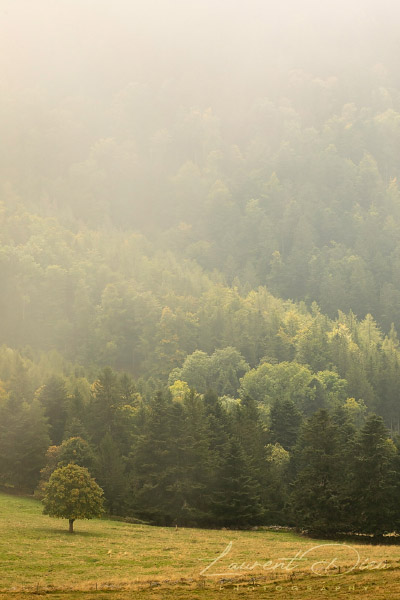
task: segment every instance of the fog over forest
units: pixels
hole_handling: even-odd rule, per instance
[[[154,152],[148,157],[149,137],[167,152],[179,152],[182,141],[170,128],[191,111],[210,111],[226,141],[240,145],[262,126],[268,136],[268,124],[261,112],[269,101],[298,111],[302,124],[311,125],[339,111],[344,104],[370,105],[373,86],[386,88],[399,85],[397,62],[399,43],[397,30],[400,8],[396,2],[370,0],[328,3],[287,1],[277,4],[252,0],[246,4],[228,1],[164,0],[141,3],[133,1],[45,0],[3,0],[1,6],[0,70],[1,76],[2,181],[14,180],[15,176],[31,180],[29,196],[43,202],[43,195],[56,196],[60,194],[45,178],[58,178],[87,157],[93,145],[100,140],[130,140],[127,152],[142,155],[141,167],[154,172],[155,163],[162,170],[165,156]],[[185,122],[191,130],[192,145],[197,144],[196,134],[199,124]],[[185,147],[178,160],[192,159],[194,149]],[[141,186],[135,181],[139,195],[145,196],[146,177]],[[137,197],[134,206],[139,211],[144,207]],[[165,191],[162,187],[149,195],[159,195]],[[113,157],[104,156],[105,167]],[[114,199],[108,196],[107,203],[112,204]]]
[[[65,326],[77,313],[69,309],[82,275],[72,275],[71,262],[84,260],[70,240],[63,240],[76,256],[66,261],[66,252],[52,250],[46,224],[36,218],[54,218],[66,230],[52,233],[60,238],[79,231],[108,231],[109,238],[121,231],[146,235],[150,244],[138,253],[171,252],[180,260],[192,261],[228,285],[236,285],[240,292],[266,285],[271,292],[286,299],[306,301],[309,307],[314,300],[332,318],[351,309],[360,319],[370,312],[386,332],[400,320],[400,280],[397,274],[397,203],[400,150],[398,140],[400,116],[398,61],[400,8],[395,1],[321,3],[317,1],[285,1],[277,5],[253,0],[245,5],[236,2],[150,1],[3,1],[1,6],[0,71],[1,72],[0,127],[3,141],[0,149],[1,195],[4,207],[3,244],[5,253],[16,252],[19,257],[11,260],[9,275],[3,274],[3,342],[21,347],[25,344],[44,349],[55,347],[44,330],[54,326],[56,330],[61,317]],[[43,270],[55,265],[65,271],[60,277],[56,310],[41,307],[50,301],[49,290],[39,289]],[[116,282],[106,276],[95,284],[86,280],[88,302],[98,308],[108,284]],[[35,229],[43,227],[44,240],[28,244],[27,214],[36,215]],[[12,260],[33,260],[31,274],[20,272]],[[105,248],[113,244],[100,242],[99,259],[107,262]],[[133,277],[133,270],[121,274],[122,281]],[[20,333],[21,313],[26,321],[23,334]],[[141,283],[154,294],[154,283]],[[46,242],[46,252],[36,248]],[[66,326],[66,338],[74,335]]]

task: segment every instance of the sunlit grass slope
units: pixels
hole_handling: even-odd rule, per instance
[[[358,587],[364,584],[371,590],[371,598],[395,598],[395,587],[400,591],[400,546],[341,545],[312,540],[286,532],[207,530],[160,528],[106,520],[76,521],[74,535],[68,534],[66,521],[53,519],[42,514],[40,503],[32,499],[0,495],[0,598],[29,598],[47,591],[53,598],[127,598],[140,593],[142,598],[191,598],[232,597],[247,597],[251,585],[256,585],[251,594],[265,598],[276,597],[312,598],[316,591],[325,587],[324,594],[330,597],[349,597],[362,591]],[[358,568],[346,573],[357,561]],[[221,557],[231,543],[229,552]],[[347,588],[356,585],[355,591]]]

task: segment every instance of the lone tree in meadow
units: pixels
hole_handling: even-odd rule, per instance
[[[44,508],[43,513],[53,517],[69,519],[69,532],[73,534],[73,524],[76,519],[89,519],[100,516],[103,512],[103,491],[92,477],[86,468],[73,464],[69,464],[55,470],[52,474],[47,485],[43,501]]]

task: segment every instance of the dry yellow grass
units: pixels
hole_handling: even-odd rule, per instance
[[[290,533],[258,530],[249,532],[165,528],[151,527],[104,520],[76,521],[76,534],[67,533],[67,522],[41,515],[41,504],[31,499],[0,495],[0,600],[12,597],[16,600],[29,598],[47,592],[53,600],[60,598],[100,599],[106,597],[115,600],[135,597],[139,593],[141,598],[183,598],[248,597],[305,599],[318,597],[341,598],[400,598],[400,546],[349,544],[312,540]]]

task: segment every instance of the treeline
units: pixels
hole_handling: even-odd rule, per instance
[[[26,374],[19,360],[19,377],[13,379],[7,395],[3,388],[0,409],[0,482],[3,489],[35,492],[40,498],[51,474],[56,468],[72,463],[88,468],[104,491],[108,513],[160,525],[243,527],[271,524],[291,525],[319,534],[354,532],[378,535],[400,529],[400,513],[397,500],[400,492],[400,443],[397,435],[390,435],[381,418],[368,411],[363,403],[338,395],[328,408],[321,408],[315,396],[308,410],[293,398],[279,394],[272,400],[267,414],[246,394],[239,400],[220,398],[212,390],[200,395],[179,380],[164,392],[158,392],[148,400],[143,399],[128,376],[104,369],[85,395],[77,386],[71,395],[63,378],[53,376],[29,398]]]
[[[389,427],[399,427],[399,351],[396,331],[393,325],[385,335],[370,314],[360,321],[352,312],[342,313],[334,320],[324,315],[315,303],[309,308],[302,302],[296,304],[276,298],[263,286],[250,291],[240,284],[229,287],[218,273],[206,274],[196,263],[177,259],[171,254],[159,253],[140,236],[82,230],[72,233],[53,221],[27,215],[5,214],[2,240],[10,239],[1,249],[0,260],[3,275],[0,293],[0,337],[8,346],[22,348],[25,362],[42,364],[43,372],[33,385],[37,389],[53,371],[64,375],[66,361],[83,366],[88,379],[93,381],[99,367],[108,365],[117,370],[131,373],[143,393],[153,392],[167,383],[182,380],[201,393],[212,387],[221,396],[237,397],[246,392],[258,402],[268,404],[271,397],[268,386],[261,382],[266,378],[293,381],[285,393],[307,396],[307,386],[323,388],[332,396],[325,371],[336,373],[348,397],[363,400],[368,407],[382,416]],[[0,379],[7,381],[12,375],[4,351],[0,361]]]

